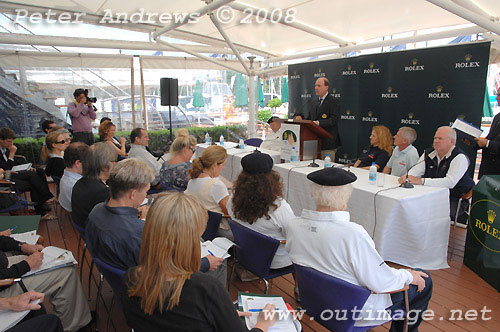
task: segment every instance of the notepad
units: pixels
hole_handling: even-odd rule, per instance
[[[211,254],[208,251],[212,252],[214,256],[225,259],[231,256],[227,252],[230,247],[234,245],[234,243],[228,239],[223,237],[219,237],[209,241],[201,242],[201,258]]]
[[[245,312],[260,310],[264,308],[266,304],[271,304],[275,305],[275,310],[280,312],[276,314],[279,316],[274,325],[269,328],[268,332],[296,332],[297,330],[292,313],[290,313],[282,297],[278,296],[267,296],[241,295],[241,306]],[[259,312],[253,312],[251,316],[245,317],[245,321],[248,329],[254,328],[257,323],[257,320]]]
[[[458,130],[463,133],[471,139],[480,137],[483,131],[482,130],[467,122],[461,119],[457,118],[454,122],[452,126],[452,128]]]
[[[35,245],[40,237],[40,236],[36,234],[36,231],[32,231],[21,233],[15,234],[11,234],[10,237],[20,242],[27,243],[33,245]]]
[[[13,166],[11,170],[11,171],[16,172],[25,171],[30,169],[32,165],[31,163],[26,163],[28,164],[24,164]]]
[[[72,252],[67,250],[56,247],[50,246],[43,249],[42,252],[44,255],[43,261],[41,266],[34,270],[29,271],[23,275],[24,277],[30,275],[43,273],[55,269],[76,264],[78,263],[74,258]]]
[[[0,310],[0,332],[6,331],[7,330],[11,328],[21,321],[30,311],[31,310],[20,311],[4,310]],[[38,299],[36,300],[29,302],[31,303],[37,304],[41,301]]]

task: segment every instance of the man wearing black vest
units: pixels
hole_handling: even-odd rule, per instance
[[[456,138],[456,133],[454,129],[447,126],[439,127],[435,134],[433,144],[433,149],[426,150],[417,163],[409,172],[408,178],[408,182],[415,184],[436,187],[445,187],[450,189],[450,217],[454,219],[460,197],[467,193],[474,187],[475,183],[468,173],[469,159],[459,148],[455,146]],[[399,178],[400,184],[406,180],[406,174]]]
[[[319,77],[315,83],[315,92],[318,97],[317,101],[313,105],[309,119],[313,121],[333,136],[333,139],[326,138],[322,139],[322,150],[321,154],[323,159],[329,153],[331,160],[333,160],[337,149],[341,144],[338,128],[338,124],[340,117],[340,103],[332,95],[328,93],[329,85],[329,80],[325,77]],[[301,114],[296,114],[295,118],[300,120],[306,118]]]
[[[482,158],[480,167],[479,172],[479,179],[484,175],[500,175],[500,113],[498,113],[493,119],[489,132],[486,138],[481,137],[475,139],[476,143],[478,144],[474,146],[478,149],[482,149]],[[496,98],[500,106],[500,89],[498,89]]]

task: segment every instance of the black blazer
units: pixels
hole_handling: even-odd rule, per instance
[[[319,121],[319,126],[323,128],[333,136],[333,139],[328,139],[326,138],[322,140],[322,150],[330,150],[335,149],[341,145],[340,137],[338,130],[338,124],[340,117],[340,102],[331,95],[331,94],[327,94],[320,107],[319,102],[319,98],[315,102],[312,107],[310,116],[310,120]]]
[[[486,147],[482,148],[482,159],[479,172],[479,178],[483,175],[500,175],[500,112],[494,118],[489,132],[486,138],[490,141],[487,148]]]
[[[13,166],[20,164],[17,162],[15,157],[13,162],[13,160],[5,160],[5,158],[2,152],[0,150],[0,168],[4,169],[5,170],[11,170]],[[8,151],[7,149],[7,153],[9,153]]]

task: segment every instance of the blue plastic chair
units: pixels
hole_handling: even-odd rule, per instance
[[[268,280],[294,272],[293,265],[279,269],[271,269],[270,267],[275,254],[280,244],[280,241],[268,236],[262,234],[240,224],[229,219],[228,221],[234,238],[235,245],[234,250],[236,260],[232,267],[229,279],[228,288],[229,290],[236,263],[241,265],[260,278],[264,280],[265,284],[265,294],[267,294],[269,287]]]
[[[87,246],[85,240],[85,228],[82,227],[77,224],[71,220],[71,222],[74,228],[79,234],[77,252],[77,261],[79,262],[80,266],[80,280],[82,280],[83,264],[84,266],[85,255],[87,250]],[[89,271],[88,284],[88,301],[92,300],[91,299],[91,285],[92,273],[94,265],[94,260],[92,259]],[[79,256],[80,252],[80,247],[82,240],[83,242],[83,249],[81,259],[81,261]]]
[[[260,146],[263,141],[262,139],[258,138],[250,138],[244,141],[245,145],[253,146],[257,147],[261,147]]]
[[[353,308],[361,309],[370,295],[371,291],[361,286],[355,285],[335,277],[318,271],[312,268],[294,264],[300,296],[302,308],[306,310],[308,315],[325,327],[331,331],[342,332],[360,332],[370,330],[376,326],[372,326],[354,327],[355,321],[352,316]],[[333,317],[329,314],[324,316],[329,320],[323,320],[321,315],[325,310],[329,310],[333,311]],[[406,312],[409,311],[408,305],[407,286],[405,292]],[[336,320],[337,315],[335,310],[338,310],[341,320]],[[407,331],[408,320],[405,320],[405,332]]]
[[[94,257],[93,256],[93,260],[97,268],[101,274],[98,289],[98,293],[96,303],[96,328],[97,326],[97,318],[99,298],[101,297],[101,295],[103,280],[105,278],[111,287],[114,295],[108,312],[107,329],[105,330],[109,331],[109,324],[113,306],[116,299],[121,307],[120,294],[122,290],[122,277],[126,271],[114,267],[104,262],[98,258]]]
[[[217,233],[219,228],[219,226],[223,216],[222,214],[216,212],[208,211],[208,220],[205,231],[202,235],[203,240],[207,241],[210,240],[210,241],[217,237]]]

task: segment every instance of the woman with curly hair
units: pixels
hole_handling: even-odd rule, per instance
[[[393,143],[393,138],[390,131],[386,126],[381,125],[379,126],[374,126],[370,138],[370,146],[364,149],[360,157],[353,166],[356,167],[369,169],[374,161],[377,169],[380,173],[384,169],[392,153]]]
[[[283,184],[280,176],[276,171],[272,170],[273,164],[272,158],[267,154],[257,151],[242,158],[241,163],[243,170],[239,175],[234,185],[233,192],[233,196],[228,203],[228,210],[230,215],[233,220],[253,230],[281,241],[286,239],[283,229],[287,222],[295,216],[290,206],[283,198]],[[271,269],[278,269],[292,265],[292,262],[285,248],[284,244],[280,244],[271,264]]]
[[[126,150],[125,139],[124,137],[120,137],[118,142],[114,136],[116,132],[116,126],[110,121],[103,121],[99,127],[98,134],[99,132],[100,140],[98,141],[104,142],[112,146],[119,156],[120,156],[118,161],[124,159],[127,155]]]

